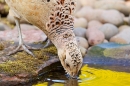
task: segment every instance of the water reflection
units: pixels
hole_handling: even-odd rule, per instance
[[[80,86],[78,85],[79,81],[78,83],[79,80],[78,79],[74,79],[70,78],[66,80],[56,80],[48,78],[46,81],[48,82],[47,85],[48,86],[56,86],[56,85],[60,86],[64,85],[65,86]]]
[[[80,86],[78,84],[78,80],[76,79],[70,79],[66,80],[66,82],[64,86]]]
[[[36,85],[33,86],[130,86],[130,73],[122,72],[113,71],[109,70],[99,69],[89,67],[86,65],[84,65],[78,78],[79,79],[73,79],[69,78],[69,79],[66,77],[64,72],[63,72],[64,70],[61,71],[61,70],[50,72],[46,77],[48,78],[43,79],[45,80],[40,82]]]

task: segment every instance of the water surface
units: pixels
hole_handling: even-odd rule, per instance
[[[64,70],[60,69],[59,69],[55,71],[53,71],[47,74],[45,74],[44,78],[36,84],[32,86],[130,86],[130,73],[122,72],[115,71],[103,69],[100,69],[89,67],[86,65],[85,64],[82,68],[80,73],[78,79],[71,79],[67,78],[66,74],[65,76]]]

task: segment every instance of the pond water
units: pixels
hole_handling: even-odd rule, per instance
[[[60,68],[56,68],[58,69],[47,73],[43,76],[39,78],[41,80],[32,86],[130,86],[130,73],[125,72],[121,72],[109,70],[103,69],[99,69],[91,67],[89,67],[86,65],[84,65],[81,70],[79,75],[78,79],[71,79],[67,78],[67,76],[65,74],[63,69],[59,67]]]

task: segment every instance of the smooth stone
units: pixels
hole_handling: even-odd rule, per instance
[[[101,21],[101,17],[102,13],[106,10],[98,9],[92,9],[94,8],[87,6],[82,7],[78,12],[76,12],[75,16],[79,18],[82,17],[86,18],[88,22],[89,21],[96,20]]]
[[[84,60],[84,64],[88,64],[88,66],[95,67],[112,70],[116,71],[125,72],[130,72],[130,57],[129,53],[130,49],[130,45],[119,44],[115,43],[102,43],[104,44],[95,45],[97,46],[92,46],[87,52],[86,57],[85,55],[83,62]]]
[[[99,29],[92,28],[88,28],[86,34],[87,40],[88,38],[88,43],[91,45],[96,45],[102,43],[103,43],[103,42],[105,38],[104,33],[103,35],[103,31],[102,33]]]
[[[93,18],[94,16],[95,18],[95,14],[93,14],[94,10],[92,7],[85,6],[83,7],[77,12],[76,12],[75,16],[78,18],[82,17],[87,19],[87,21],[90,21],[89,17]]]
[[[79,46],[84,47],[86,49],[89,47],[88,42],[85,38],[81,37],[76,37],[77,42]]]
[[[130,33],[129,35],[130,31],[130,28],[125,28],[127,29],[124,29],[119,33],[111,38],[110,41],[111,42],[113,42],[123,44],[130,44]]]
[[[95,28],[99,29],[103,24],[99,21],[95,20],[91,20],[93,21],[89,21],[88,26],[88,28]]]
[[[8,30],[12,29],[9,27],[5,24],[0,22],[0,31]]]
[[[130,26],[126,25],[123,25],[119,27],[119,32],[120,32],[125,29],[129,28],[130,30]]]
[[[108,10],[113,9],[117,10],[126,15],[129,15],[130,11],[130,7],[126,5],[125,1],[123,0],[99,0],[94,3],[94,8],[97,9],[101,9]]]
[[[93,9],[93,8],[89,10],[87,8],[85,18],[89,21],[96,20],[101,22],[100,19],[101,14],[105,11],[101,9]]]
[[[105,24],[101,27],[99,28],[101,32],[102,31],[104,34],[106,39],[108,40],[115,35],[118,34],[119,30],[118,29],[115,25],[108,23]]]
[[[94,2],[95,4],[96,0],[78,0],[81,2],[82,6],[89,6],[94,7]]]
[[[130,25],[130,16],[128,17],[124,17],[123,19],[125,24],[126,24]]]
[[[25,43],[28,43],[41,42],[45,40],[47,36],[42,32],[44,31],[40,31],[42,30],[36,28],[36,27],[31,25],[21,24],[22,37]],[[15,28],[13,30],[9,30],[1,31],[0,34],[0,39],[7,41],[11,41],[18,42],[19,40],[17,27],[13,27]]]
[[[87,51],[87,49],[83,48],[85,47],[79,46],[81,53],[83,57],[86,55]]]
[[[4,0],[0,0],[0,16],[7,16],[8,12],[9,12],[9,8],[7,4],[6,4]]]
[[[86,36],[86,30],[87,29],[83,28],[79,27],[81,28],[74,28],[74,32],[76,36],[83,37],[85,38]]]
[[[87,27],[87,20],[84,18],[74,18],[74,27],[76,28],[80,27],[85,28]]]
[[[79,4],[76,4],[76,12],[79,11],[82,7],[82,5],[80,1],[78,0],[75,1]]]
[[[123,22],[123,17],[119,11],[115,10],[106,10],[108,11],[103,11],[101,15],[100,14],[100,18],[99,18],[102,23],[110,23],[115,25],[118,26],[122,24],[123,24],[124,20]]]
[[[106,39],[104,39],[103,43],[107,43],[110,42]]]

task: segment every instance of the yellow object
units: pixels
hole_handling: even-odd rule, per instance
[[[46,82],[42,83],[36,85],[32,85],[35,86],[47,86],[48,83]]]
[[[81,70],[81,74],[79,76],[80,80],[76,80],[72,79],[68,80],[65,84],[63,83],[57,83],[53,82],[55,83],[50,86],[130,86],[130,73],[123,72],[119,72],[108,70],[101,69],[91,68],[86,65],[84,65]],[[49,84],[44,84],[48,82],[43,82],[45,83],[38,84],[33,86],[46,86]]]
[[[81,83],[79,83],[79,86],[130,86],[130,73],[120,72],[113,71],[109,70],[98,69],[87,67],[87,65],[85,65],[81,70],[81,76],[80,74]]]

